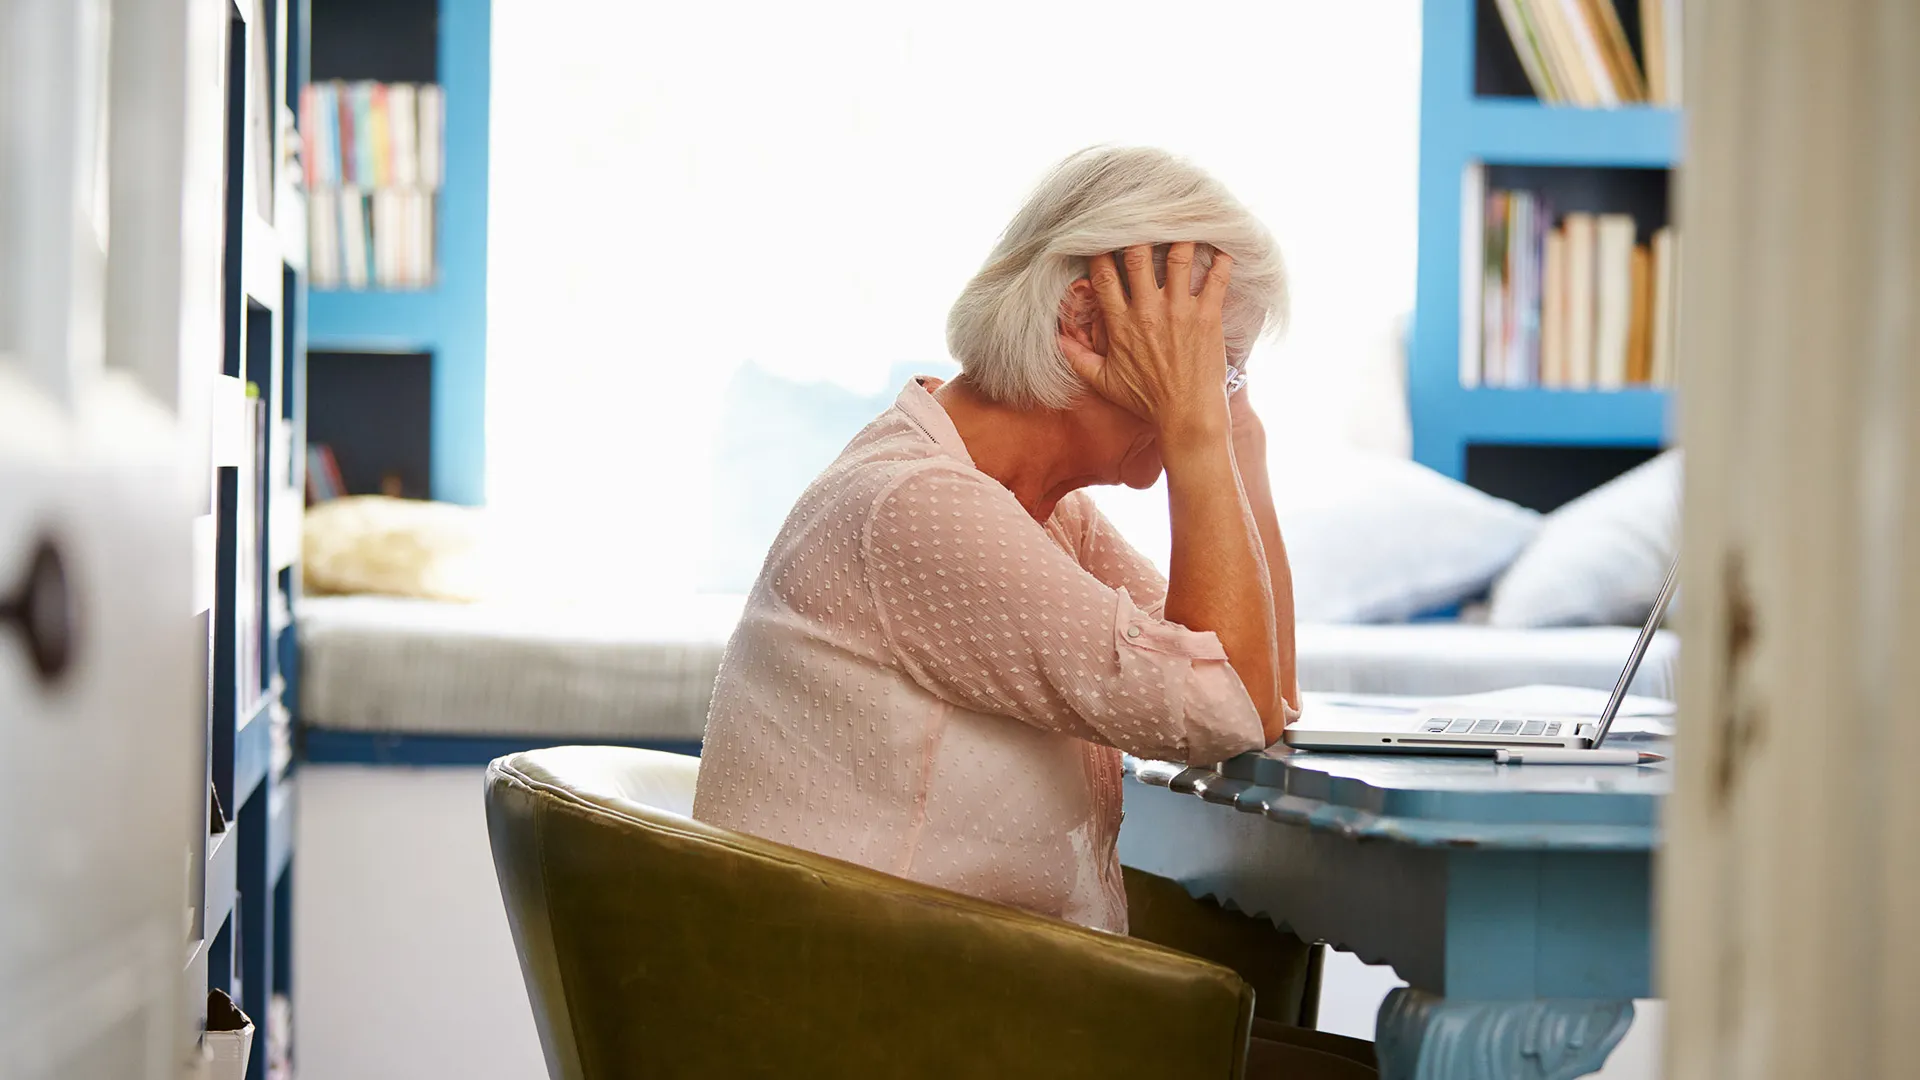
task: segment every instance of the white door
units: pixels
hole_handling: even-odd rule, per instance
[[[193,611],[191,459],[180,445],[177,400],[162,400],[106,353],[114,306],[181,292],[165,274],[110,300],[110,206],[119,205],[108,167],[109,37],[113,29],[107,0],[0,0],[0,762],[0,1071],[10,1078],[156,1080],[179,1076],[193,1046],[197,988],[189,972],[205,821],[204,719],[196,707],[205,680]]]

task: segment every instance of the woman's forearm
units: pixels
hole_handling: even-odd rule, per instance
[[[1277,740],[1285,723],[1274,598],[1260,536],[1227,439],[1223,436],[1180,445],[1162,445],[1168,480],[1172,541],[1169,582],[1165,611],[1167,619],[1193,629],[1215,632],[1260,716],[1268,743]]]
[[[1264,443],[1258,446],[1236,447],[1236,461],[1246,496],[1261,542],[1272,599],[1279,686],[1287,705],[1297,710],[1301,701],[1298,681],[1293,590],[1290,565],[1277,518],[1266,460]]]

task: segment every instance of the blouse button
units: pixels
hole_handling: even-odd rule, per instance
[[[1125,632],[1126,637],[1130,639],[1137,639],[1141,633],[1140,627],[1136,625],[1129,625]]]

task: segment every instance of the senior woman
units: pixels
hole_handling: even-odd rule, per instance
[[[725,655],[710,711],[694,817],[919,881],[1121,934],[1127,931],[1127,897],[1116,848],[1121,815],[1121,753],[1205,764],[1274,743],[1297,702],[1290,575],[1267,481],[1263,427],[1236,384],[1254,339],[1284,318],[1285,276],[1270,234],[1208,174],[1159,150],[1098,148],[1069,157],[1032,194],[950,312],[947,341],[963,372],[951,382],[916,378],[802,495],[772,547]],[[1082,488],[1096,483],[1151,487],[1165,469],[1173,537],[1166,579],[1101,516]],[[1321,1050],[1255,1045],[1249,1065],[1284,1061],[1283,1076],[1351,1075],[1359,1066]]]

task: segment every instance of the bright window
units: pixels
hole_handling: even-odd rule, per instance
[[[1397,319],[1413,306],[1420,5],[1414,0],[1060,4],[1021,1],[638,5],[610,0],[577,0],[561,9],[535,0],[494,0],[488,425],[489,499],[502,515],[541,526],[556,586],[575,578],[602,592],[738,588],[806,477],[893,395],[897,373],[946,370],[945,311],[1035,180],[1066,153],[1099,142],[1164,145],[1214,171],[1273,228],[1291,264],[1295,319],[1287,341],[1255,355],[1252,386],[1278,446],[1405,437],[1371,404]]]

